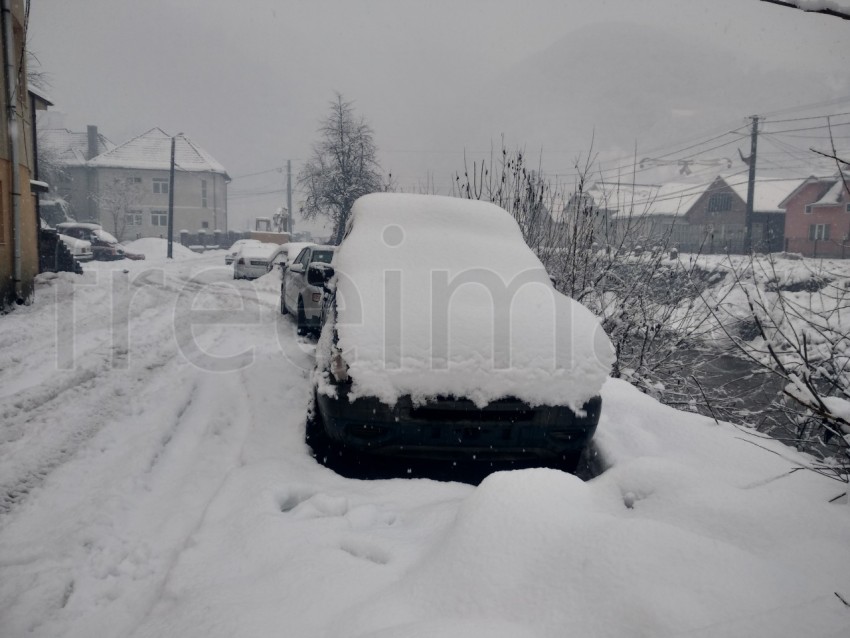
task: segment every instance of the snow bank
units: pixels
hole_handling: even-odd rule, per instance
[[[595,317],[581,305],[554,290],[541,263],[524,242],[518,225],[506,211],[487,203],[445,197],[375,193],[357,200],[352,211],[350,230],[336,254],[339,345],[351,370],[354,395],[373,395],[391,404],[407,393],[418,399],[439,395],[467,396],[480,405],[505,396],[514,396],[534,404],[579,406],[598,393],[613,361],[613,349]]]

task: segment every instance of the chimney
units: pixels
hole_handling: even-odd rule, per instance
[[[87,125],[87,152],[86,159],[89,160],[98,155],[98,133],[97,126],[93,125]]]

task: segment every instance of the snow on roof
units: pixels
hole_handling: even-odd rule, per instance
[[[661,185],[625,184],[595,184],[588,192],[600,208],[608,209],[612,218],[629,215],[677,216],[685,214],[711,184],[707,183],[671,182]]]
[[[89,165],[98,167],[163,170],[169,170],[170,164],[172,137],[156,127],[90,160]],[[175,163],[178,169],[182,171],[219,173],[227,176],[226,170],[214,158],[184,135],[177,135],[175,146]]]
[[[806,180],[802,178],[786,179],[757,179],[755,183],[753,211],[758,212],[785,212],[781,205],[787,197]],[[748,195],[748,175],[738,175],[729,177],[725,180],[741,199],[746,203]]]
[[[84,166],[87,162],[88,140],[88,132],[74,132],[64,128],[40,129],[38,135],[39,146],[43,148],[48,149],[54,153],[59,164],[67,166]],[[98,132],[98,144],[97,153],[101,154],[115,148],[115,145],[104,136]]]
[[[576,408],[598,393],[613,361],[613,348],[596,318],[580,304],[556,291],[538,257],[525,245],[518,224],[506,211],[490,203],[437,196],[379,193],[360,197],[353,207],[348,232],[333,261],[337,274],[337,342],[350,369],[353,396],[374,396],[391,405],[404,394],[420,400],[439,395],[466,397],[481,405],[500,398],[512,396],[536,405],[569,405]]]
[[[835,177],[835,182],[815,204],[816,205],[822,205],[826,206],[840,204],[843,200],[842,196],[845,190],[844,181],[838,177]]]
[[[49,106],[53,106],[54,104],[50,97],[41,89],[37,87],[32,84],[28,84],[27,91],[28,89],[28,93],[34,96],[42,102]]]

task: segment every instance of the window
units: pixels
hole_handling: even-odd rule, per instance
[[[813,224],[809,226],[809,240],[829,240],[829,224]]]
[[[849,203],[847,204],[846,205],[846,212],[850,213],[850,203]]]
[[[805,214],[811,214],[813,210],[813,209],[812,205],[806,205],[805,208]]]
[[[142,178],[138,177],[128,177],[127,179],[128,183],[133,184],[139,184],[142,182]]]
[[[731,194],[725,193],[717,194],[710,195],[708,203],[708,212],[712,213],[730,211],[732,207],[732,199]]]
[[[207,180],[201,180],[201,200],[203,209],[208,207],[207,192]]]
[[[168,215],[167,211],[157,210],[151,210],[151,224],[154,226],[168,226]]]
[[[208,229],[209,227],[209,222],[205,221],[203,221],[201,225],[203,229]]]
[[[141,226],[143,223],[143,217],[141,211],[130,211],[125,214],[125,222],[127,226]]]
[[[165,178],[153,178],[153,192],[156,194],[169,194],[169,179]]]

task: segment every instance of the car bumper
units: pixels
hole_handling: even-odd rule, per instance
[[[596,429],[601,409],[601,397],[594,397],[584,405],[585,416],[579,417],[567,406],[543,406],[531,407],[522,402],[510,399],[494,402],[479,410],[469,400],[448,398],[430,402],[422,406],[414,406],[409,397],[403,397],[392,407],[374,398],[358,398],[350,402],[344,386],[338,386],[337,398],[318,393],[317,406],[325,431],[331,440],[356,450],[382,456],[444,460],[481,460],[555,462],[567,456],[579,454],[592,437]]]

